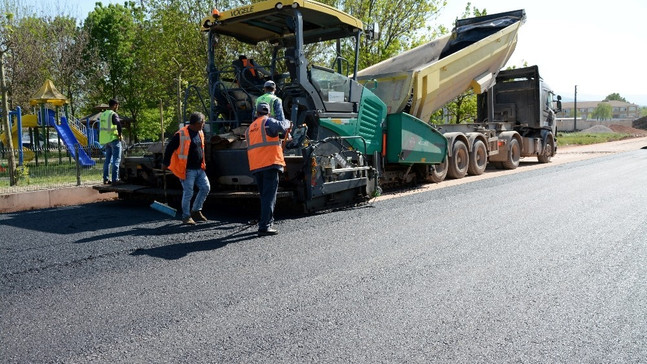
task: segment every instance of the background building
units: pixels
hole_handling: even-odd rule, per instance
[[[611,119],[639,119],[641,111],[639,105],[620,101],[605,101],[612,107],[612,114]],[[593,115],[595,110],[602,101],[585,101],[581,102],[577,102],[578,118],[583,120],[596,119]],[[557,118],[564,118],[573,117],[573,112],[574,102],[562,102],[562,112],[557,114]]]

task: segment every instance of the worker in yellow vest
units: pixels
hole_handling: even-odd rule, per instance
[[[202,213],[202,208],[210,190],[210,184],[205,171],[206,170],[203,125],[204,127],[205,117],[201,112],[194,112],[190,115],[189,124],[176,132],[166,147],[162,169],[168,168],[172,173],[180,179],[183,188],[182,203],[182,223],[188,225],[195,225],[196,221],[201,222],[209,221]],[[198,186],[198,192],[191,209],[191,202],[194,192],[194,186]]]
[[[99,143],[104,146],[105,158],[103,168],[103,184],[119,183],[119,168],[121,156],[122,125],[117,111],[119,107],[119,102],[115,99],[110,99],[108,105],[110,107],[101,114],[100,120]],[[109,171],[111,165],[113,167],[110,175]]]
[[[258,224],[258,236],[275,235],[279,232],[272,227],[274,221],[273,217],[279,183],[279,175],[284,171],[285,164],[281,142],[281,136],[286,134],[290,128],[290,121],[275,119],[269,116],[270,110],[270,105],[266,103],[260,103],[257,107],[257,117],[245,133],[248,146],[247,152],[250,170],[254,176],[260,196],[261,206],[260,218]]]
[[[264,103],[268,104],[270,108],[269,116],[280,121],[285,120],[281,98],[275,95],[276,85],[274,81],[269,80],[264,83],[264,89],[265,93],[257,98],[255,105],[257,110],[260,103]]]

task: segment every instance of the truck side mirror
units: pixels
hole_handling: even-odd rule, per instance
[[[560,112],[562,111],[562,104],[561,99],[562,99],[560,95],[557,95],[557,110],[555,111]]]
[[[372,23],[367,26],[365,32],[367,39],[372,40],[379,40],[381,35],[378,23]]]

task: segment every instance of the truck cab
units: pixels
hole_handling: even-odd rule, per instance
[[[496,78],[496,84],[486,92],[478,96],[478,122],[484,122],[499,123],[508,129],[516,131],[521,138],[519,156],[524,157],[536,156],[540,162],[548,162],[555,153],[557,148],[556,137],[556,121],[555,116],[561,109],[561,96],[555,94],[539,75],[538,65],[527,67],[500,71]]]

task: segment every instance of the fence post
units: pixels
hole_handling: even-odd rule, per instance
[[[79,151],[80,145],[77,143],[74,144],[75,152],[76,172],[77,182],[77,186],[80,186],[81,184],[80,174],[81,172],[80,164]]]

